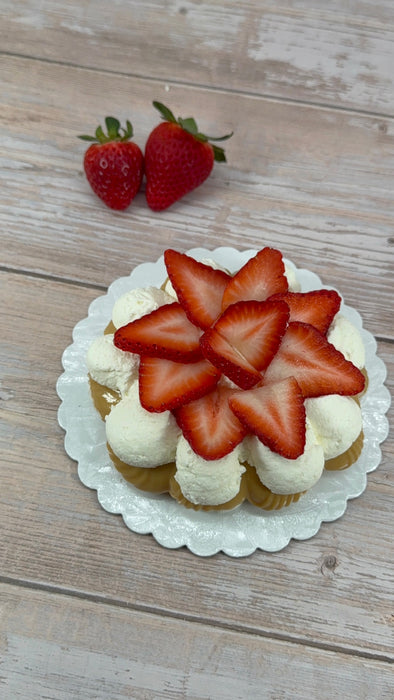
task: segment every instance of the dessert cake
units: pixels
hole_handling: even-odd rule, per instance
[[[86,357],[94,405],[105,421],[108,451],[115,466],[135,487],[149,492],[168,493],[183,505],[197,509],[231,509],[246,500],[264,509],[282,508],[297,500],[319,480],[324,469],[345,469],[357,460],[363,445],[362,417],[359,399],[366,382],[364,347],[358,329],[340,312],[341,298],[337,292],[326,288],[302,293],[293,268],[285,264],[280,251],[265,247],[232,275],[209,260],[200,261],[171,249],[164,253],[167,276],[161,288],[152,287],[133,289],[117,300],[105,333],[93,341]]]

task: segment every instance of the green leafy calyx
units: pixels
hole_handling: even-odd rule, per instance
[[[204,143],[207,142],[212,146],[215,161],[220,162],[226,162],[225,150],[221,147],[211,143],[211,141],[224,141],[230,138],[233,134],[233,132],[220,137],[212,137],[199,132],[196,121],[193,117],[183,118],[179,117],[177,120],[172,111],[163,104],[157,101],[153,101],[153,105],[159,112],[164,120],[178,125],[188,133],[195,137],[199,141]]]
[[[101,126],[98,126],[95,132],[95,136],[85,135],[79,135],[78,138],[86,141],[104,144],[114,141],[125,142],[132,138],[133,134],[133,128],[131,123],[128,119],[126,122],[126,128],[122,127],[118,119],[110,116],[105,118],[105,123],[107,131],[107,135]]]

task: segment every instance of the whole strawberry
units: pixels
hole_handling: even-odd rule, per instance
[[[95,142],[87,149],[84,158],[84,170],[91,187],[96,194],[108,207],[118,210],[126,209],[132,201],[140,188],[143,174],[143,155],[138,145],[129,140],[133,135],[133,129],[130,122],[126,120],[126,129],[120,127],[120,123],[115,117],[106,117],[105,122],[107,130],[107,136],[100,125],[96,130],[95,136],[82,135],[78,137],[83,140]]]
[[[154,128],[148,138],[145,149],[146,199],[150,208],[155,211],[163,210],[203,183],[211,173],[215,161],[222,162],[226,161],[224,150],[220,147],[211,144],[209,140],[220,141],[230,138],[232,133],[219,138],[209,137],[199,132],[194,118],[176,119],[171,111],[161,103],[154,101],[153,105],[158,109],[165,121]]]

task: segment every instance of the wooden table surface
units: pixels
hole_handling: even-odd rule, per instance
[[[57,421],[59,401],[56,391],[63,351],[72,341],[72,329],[111,282],[144,261],[156,260],[166,248],[233,246],[241,250],[273,245],[298,266],[314,270],[326,284],[339,288],[348,304],[358,308],[388,370],[387,387],[393,389],[394,195],[394,10],[392,0],[283,0],[245,0],[139,0],[102,1],[2,0],[0,7],[1,336],[0,437],[1,445],[0,696],[7,700],[30,699],[268,698],[272,699],[393,698],[394,616],[393,549],[394,445],[390,436],[382,446],[382,461],[362,496],[349,502],[345,515],[306,541],[292,541],[283,551],[232,558],[222,553],[202,559],[185,549],[166,550],[150,535],[137,535],[126,528],[121,517],[103,511],[94,492],[79,483],[76,464],[64,453],[64,434]],[[149,210],[142,191],[125,213],[108,210],[90,191],[81,166],[85,145],[75,136],[91,131],[108,113],[133,122],[136,141],[143,147],[150,131],[159,120],[151,102],[160,99],[182,116],[194,115],[206,133],[235,131],[226,148],[229,163],[216,165],[208,182],[159,215]]]

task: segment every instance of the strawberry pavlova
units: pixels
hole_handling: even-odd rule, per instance
[[[324,469],[343,469],[357,459],[362,446],[362,415],[357,397],[365,386],[364,349],[359,331],[340,311],[341,299],[336,291],[327,289],[300,292],[293,270],[285,265],[280,251],[264,247],[233,275],[209,261],[202,262],[173,250],[166,250],[164,257],[168,280],[164,286],[132,289],[116,301],[106,334],[97,338],[88,349],[87,361],[94,403],[105,420],[108,449],[117,469],[132,483],[145,491],[168,492],[178,501],[192,508],[217,509],[233,508],[245,499],[264,508],[279,508],[288,505],[319,481]]]

